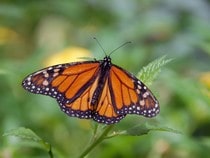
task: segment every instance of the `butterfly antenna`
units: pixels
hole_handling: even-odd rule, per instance
[[[131,43],[131,41],[127,41],[129,42],[126,42],[121,45],[112,51],[110,52],[109,56],[117,50],[122,47],[126,45]]]
[[[106,52],[105,51],[96,37],[93,37],[94,41],[95,39],[96,41],[100,47],[103,51],[106,56],[107,56]]]

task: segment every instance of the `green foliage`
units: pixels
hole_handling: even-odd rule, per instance
[[[166,59],[165,60],[166,56],[163,56],[159,58],[150,63],[146,66],[141,69],[137,76],[139,77],[137,78],[140,78],[142,82],[148,85],[151,85],[153,81],[161,70],[161,67],[170,62],[173,59]]]
[[[46,150],[49,154],[49,155],[51,158],[53,157],[51,149],[51,145],[50,144],[46,142],[37,135],[30,129],[22,127],[19,127],[19,128],[8,131],[3,134],[3,136],[15,136],[21,138],[23,140],[25,140],[38,143],[42,149]],[[34,147],[36,147],[35,145]]]
[[[14,129],[6,132],[2,135],[5,136],[16,136],[26,140],[38,142],[39,143],[43,141],[43,140],[32,131],[29,129],[22,127],[17,128],[19,129]]]
[[[169,132],[177,134],[180,134],[180,132],[171,128],[167,127],[162,127],[154,126],[146,124],[142,124],[142,125],[135,126],[131,128],[126,130],[127,131],[121,132],[119,133],[122,133],[124,135],[139,136],[147,134],[152,131],[160,131]]]

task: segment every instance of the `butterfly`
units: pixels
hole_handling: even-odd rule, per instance
[[[22,85],[26,90],[32,93],[50,96],[56,99],[62,111],[69,115],[69,116],[76,117],[83,119],[92,119],[99,123],[108,124],[113,124],[118,122],[128,114],[133,114],[142,115],[146,117],[155,117],[159,112],[159,104],[156,98],[144,83],[143,83],[132,74],[117,65],[112,64],[110,54],[105,56],[103,60],[98,60],[68,63],[51,66],[40,70],[29,75],[23,80]]]

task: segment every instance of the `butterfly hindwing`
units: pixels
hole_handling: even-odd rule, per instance
[[[108,76],[107,76],[106,80],[105,80],[103,89],[101,94],[100,99],[94,114],[93,119],[98,122],[102,123],[111,124],[119,122],[120,120],[126,116],[126,114],[117,114],[115,107],[114,105],[113,107],[113,99],[111,98],[112,92],[109,82],[110,82]]]

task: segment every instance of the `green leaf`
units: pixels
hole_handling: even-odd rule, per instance
[[[124,131],[122,134],[123,135],[138,136],[144,135],[149,133],[151,131],[160,131],[169,132],[177,134],[181,134],[181,132],[177,130],[167,127],[163,127],[153,126],[146,124],[141,125],[135,126],[129,129]]]
[[[38,142],[42,140],[39,136],[38,136],[31,130],[27,128],[21,127],[19,128],[10,130],[4,133],[3,136],[16,136],[22,139],[24,139]]]
[[[177,130],[167,127],[162,127],[154,126],[146,124],[140,124],[142,125],[138,125],[126,130],[118,131],[114,131],[108,135],[107,134],[106,139],[110,139],[110,138],[122,135],[133,136],[140,136],[148,134],[151,131],[160,131],[169,132],[177,134],[181,134],[181,132]]]
[[[46,142],[42,139],[30,129],[22,127],[18,127],[20,128],[10,130],[4,133],[3,136],[15,136],[20,138],[24,140],[35,142],[36,142],[44,148],[42,149],[48,150],[46,151],[51,152],[51,148],[50,144]]]
[[[142,80],[141,81],[147,85],[151,85],[152,82],[160,72],[162,67],[166,64],[170,62],[173,59],[166,59],[165,60],[166,56],[163,56],[153,61],[146,66],[142,68],[140,72],[139,72],[137,76],[137,77]]]

